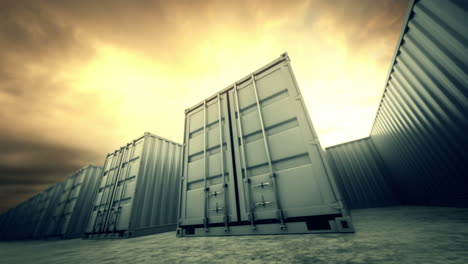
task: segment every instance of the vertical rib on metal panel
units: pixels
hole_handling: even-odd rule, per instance
[[[372,143],[369,138],[366,138],[327,148],[327,158],[334,172],[335,179],[344,197],[344,200],[352,209],[385,206],[398,204],[392,183],[390,181],[389,173],[379,155],[375,150]]]
[[[402,201],[413,204],[456,206],[468,206],[468,182],[465,165],[468,164],[468,139],[465,134],[468,129],[468,33],[468,3],[464,1],[449,1],[422,0],[412,1],[385,85],[385,90],[371,133],[371,139],[388,167],[394,180],[402,194]]]
[[[137,187],[133,198],[132,205],[131,219],[128,231],[133,233],[139,230],[163,228],[170,226],[175,226],[177,223],[177,205],[178,201],[177,197],[180,181],[180,170],[182,145],[181,145],[153,135],[148,134],[145,140],[145,146],[142,153],[139,174],[137,177]],[[148,233],[154,233],[149,230]]]
[[[93,195],[98,187],[98,181],[102,171],[102,168],[97,166],[90,165],[85,168],[82,185],[73,211],[67,231],[65,236],[70,238],[73,237],[77,237],[81,236],[84,232],[90,216],[90,211],[92,211],[94,202]]]
[[[220,92],[228,94],[229,124],[228,136],[231,140],[230,162],[233,168],[232,173],[236,189],[234,195],[238,218],[227,233],[220,221],[215,223],[210,220],[208,233],[202,221],[203,204],[202,187],[206,187],[206,170],[203,166],[203,159],[206,155],[206,139],[201,139],[207,128],[202,115],[207,101],[212,102],[218,95],[213,96],[186,110],[186,116],[198,124],[191,126],[186,120],[184,174],[187,178],[187,166],[192,170],[191,189],[185,185],[182,195],[180,227],[177,235],[184,236],[306,233],[316,232],[317,226],[306,224],[303,219],[325,219],[324,223],[331,227],[325,232],[353,232],[349,215],[344,207],[329,167],[319,143],[290,65],[287,53],[282,56]],[[211,153],[215,141],[208,137]],[[218,214],[218,204],[213,204]],[[216,177],[224,174],[216,172]],[[209,170],[213,169],[210,162]],[[222,181],[217,181],[218,187]]]

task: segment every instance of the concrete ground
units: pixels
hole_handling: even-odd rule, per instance
[[[318,234],[265,236],[177,238],[173,232],[122,240],[84,240],[78,239],[59,241],[34,241],[0,242],[0,263],[171,263],[380,263],[468,263],[468,209],[433,207],[389,207],[351,211],[356,230],[355,234]]]

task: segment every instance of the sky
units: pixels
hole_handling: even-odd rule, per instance
[[[72,172],[88,164],[102,165],[106,154],[116,149],[147,131],[178,142],[183,142],[184,110],[201,101],[287,52],[300,89],[321,143],[325,147],[368,136],[383,92],[387,74],[408,5],[408,0],[308,0],[288,1],[222,0],[192,1],[56,0],[30,1],[2,0],[0,7],[0,213],[65,179]]]

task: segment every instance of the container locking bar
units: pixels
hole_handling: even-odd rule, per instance
[[[205,231],[206,232],[208,232],[208,197],[209,189],[207,186],[207,154],[207,133],[206,129],[207,123],[207,104],[206,100],[204,100],[203,107],[203,143],[203,152],[204,162],[203,166],[204,174],[204,216],[203,223]]]
[[[126,146],[122,147],[121,147],[119,151],[115,153],[119,153],[119,158],[117,163],[117,167],[115,167],[114,172],[114,180],[112,189],[110,194],[109,201],[109,207],[113,208],[110,210],[114,210],[113,206],[114,202],[114,198],[118,188],[117,187],[119,180],[120,172],[124,162],[127,154],[127,150]],[[105,220],[104,226],[104,230],[107,228],[109,219],[111,214],[109,213],[108,213]]]
[[[219,124],[218,122],[219,129],[220,151],[221,175],[223,184],[224,192],[224,201],[225,213],[223,223],[224,221],[225,228],[224,232],[229,232],[229,212],[228,208],[229,208],[228,192],[227,185],[224,173],[225,172],[224,159],[224,155],[223,144],[224,146],[223,134],[221,102],[221,97],[219,93],[218,93],[217,97],[218,103],[218,118]],[[217,194],[217,193],[220,194],[221,192],[216,192],[216,191],[213,193],[216,198]]]
[[[114,225],[113,231],[116,231],[118,218],[120,216],[121,208],[121,203],[123,199],[124,190],[126,186],[128,177],[130,173],[130,168],[128,167],[126,171],[126,175],[123,177],[123,181],[120,193],[119,197],[118,195],[119,200],[117,208],[118,208],[115,218],[116,218]],[[128,147],[131,147],[131,150],[128,158],[128,162],[126,163],[130,164],[130,161],[134,158],[134,154],[136,142],[136,140],[133,140],[132,144],[126,147],[125,155],[126,154],[127,156],[128,152]],[[116,176],[119,177],[119,175]]]
[[[103,201],[107,203],[108,202],[104,201],[106,189],[110,185],[109,183],[111,176],[111,171],[114,167],[116,161],[115,156],[115,151],[113,154],[109,154],[106,158],[103,169],[102,174],[100,178],[100,181],[102,181],[102,178],[107,175],[107,177],[103,187],[102,188],[102,194],[99,202],[97,206],[99,207],[103,206]],[[101,220],[102,216],[103,213],[98,209],[98,211],[95,221],[93,228],[93,233],[96,229],[96,225],[99,226],[98,232],[99,231],[101,231],[100,228],[102,224],[97,222],[99,221],[97,220]],[[106,174],[105,170],[109,161],[109,155],[113,155],[109,169]],[[99,181],[99,185],[101,184]],[[105,203],[104,206],[106,206]]]
[[[278,211],[282,212],[282,208],[281,206],[277,181],[272,162],[270,150],[264,122],[263,117],[262,111],[258,94],[258,90],[256,85],[255,76],[253,73],[251,76],[257,107],[259,118],[261,128],[263,137],[265,150],[270,171],[271,175],[270,178],[272,179],[273,187],[277,208]],[[279,218],[281,225],[281,229],[285,229],[286,227],[284,223],[284,214],[280,212]]]
[[[99,226],[99,220],[101,213],[99,210],[96,215],[96,219],[95,217],[93,226],[92,231],[93,232],[97,231],[96,230],[96,227]]]
[[[236,111],[237,115],[236,116],[238,124],[239,131],[239,137],[241,146],[241,150],[242,162],[241,166],[243,170],[244,182],[248,184],[248,187],[244,189],[248,192],[246,196],[248,201],[247,202],[248,205],[245,207],[249,208],[249,212],[248,217],[252,230],[256,230],[255,221],[255,205],[253,204],[252,191],[250,186],[251,182],[248,174],[247,165],[245,154],[245,145],[243,139],[243,133],[239,103],[239,100],[237,84],[235,82],[234,86],[234,90],[236,105]]]

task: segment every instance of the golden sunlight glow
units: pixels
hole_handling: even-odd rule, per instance
[[[100,45],[97,49],[97,55],[90,64],[82,65],[75,71],[69,71],[65,78],[72,81],[75,91],[94,94],[100,97],[109,115],[118,120],[116,131],[119,137],[129,140],[142,133],[148,131],[181,142],[183,133],[184,109],[189,107],[229,85],[277,57],[282,51],[279,47],[287,45],[281,42],[264,50],[258,47],[268,47],[268,43],[275,43],[269,36],[259,36],[257,44],[247,40],[235,41],[235,36],[222,35],[200,45],[198,56],[194,61],[199,66],[195,74],[192,69],[196,66],[165,65],[137,54],[133,54],[109,45]],[[323,52],[320,57],[308,58],[299,55],[296,50],[289,50],[294,71],[314,124],[324,146],[330,145],[368,135],[374,114],[375,105],[380,95],[378,87],[382,84],[383,69],[378,68],[372,61],[361,58],[357,61],[350,58],[345,47],[331,38],[327,38],[327,44],[335,48]]]

